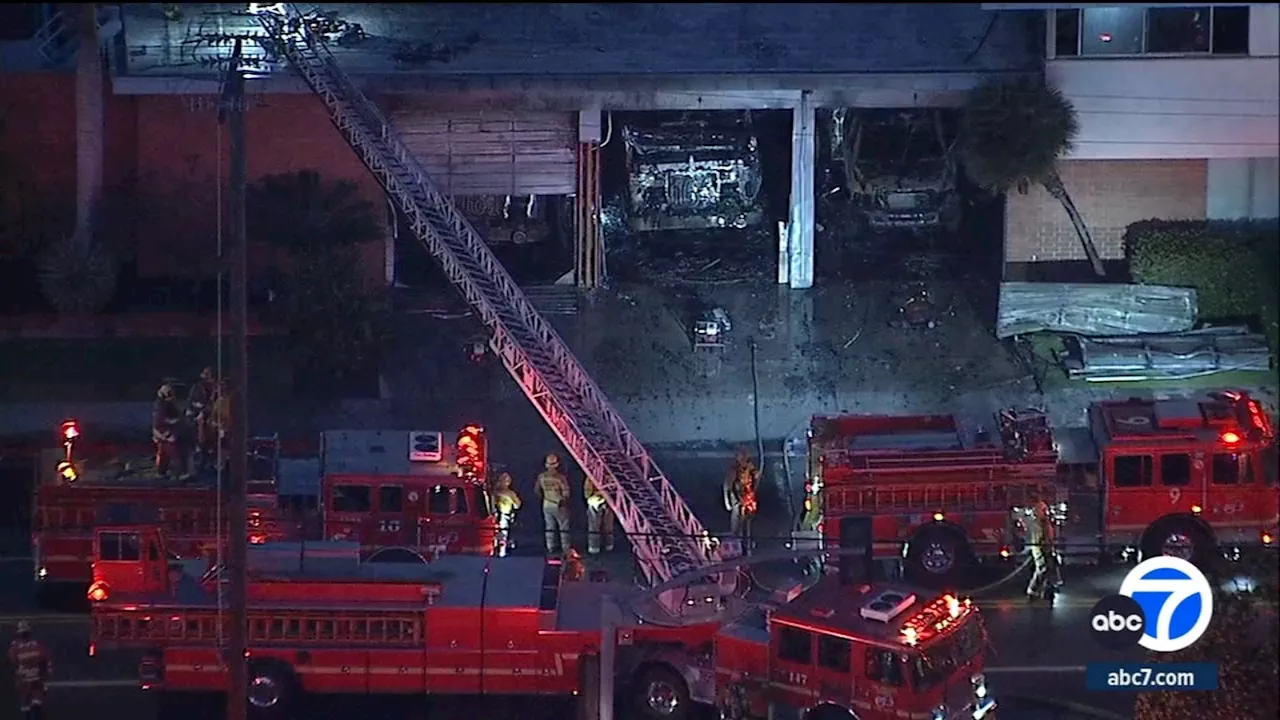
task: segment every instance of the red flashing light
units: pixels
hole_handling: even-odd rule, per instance
[[[90,587],[87,594],[88,599],[93,602],[104,602],[109,596],[109,587],[105,582],[99,581],[95,581]]]
[[[1220,436],[1221,441],[1226,444],[1230,445],[1238,443],[1241,441],[1241,437],[1238,433],[1231,431],[1225,431]]]
[[[80,432],[78,427],[78,423],[74,420],[68,420],[61,423],[60,431],[64,441],[69,442],[74,440],[80,436]]]
[[[477,425],[468,425],[462,429],[456,442],[457,454],[457,464],[460,476],[471,482],[478,483],[484,483],[486,474],[486,451],[482,428]]]

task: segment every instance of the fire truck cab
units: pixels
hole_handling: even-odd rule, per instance
[[[778,708],[801,708],[803,720],[885,720],[908,717],[935,720],[978,720],[994,717],[995,699],[988,694],[983,668],[984,633],[978,612],[969,600],[894,583],[843,585],[829,576],[788,604],[769,611],[756,611],[722,628],[715,638],[718,703],[725,720],[778,716]]]
[[[932,587],[955,586],[976,558],[1008,555],[1010,507],[1025,506],[1041,495],[1054,497],[1057,456],[1045,415],[1035,410],[1010,411],[997,415],[995,436],[980,426],[963,424],[955,416],[860,416],[814,417],[808,433],[808,470],[803,530],[838,545],[841,519],[861,515],[872,519],[873,553],[882,561],[905,560],[905,572],[912,581]]]
[[[212,556],[216,551],[219,534],[219,475],[212,470],[177,479],[155,475],[152,457],[115,452],[113,448],[83,448],[77,443],[81,434],[73,420],[63,424],[64,448],[41,451],[38,467],[41,472],[34,490],[32,540],[34,571],[39,596],[46,601],[61,588],[74,588],[79,595],[91,579],[93,529],[100,525],[147,522],[162,526],[169,538],[168,551],[181,558]],[[284,518],[279,508],[277,484],[280,444],[275,435],[249,439],[249,538],[252,543],[285,538],[296,532],[296,525]],[[221,477],[224,492],[230,480],[225,472]]]
[[[1054,511],[1065,561],[1084,561],[1096,538],[1102,538],[1102,551],[1126,554],[1136,549],[1144,557],[1169,554],[1199,563],[1210,560],[1219,548],[1271,545],[1275,542],[1280,513],[1275,435],[1272,424],[1258,402],[1242,392],[1215,392],[1198,398],[1157,400],[1135,398],[1097,403],[1089,410],[1089,435],[1097,461],[1096,472],[1065,479]]]
[[[484,429],[474,425],[463,428],[450,443],[442,433],[433,431],[379,431],[351,430],[323,432],[321,443],[323,538],[336,541],[357,540],[367,553],[380,552],[386,555],[422,554],[427,557],[447,553],[492,554],[497,527],[486,491],[487,459]]]

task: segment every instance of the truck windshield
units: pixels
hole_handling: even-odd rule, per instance
[[[930,688],[946,681],[958,668],[962,668],[978,654],[982,645],[982,635],[979,623],[971,619],[951,637],[921,653],[912,655],[909,664],[913,687],[918,691]]]

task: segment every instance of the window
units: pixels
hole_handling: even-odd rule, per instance
[[[428,493],[427,502],[427,512],[430,514],[450,514],[452,511],[452,504],[451,499],[456,489],[442,486],[436,486]]]
[[[778,656],[781,661],[803,664],[808,664],[812,662],[811,634],[807,631],[785,626],[780,626],[778,636]]]
[[[1147,10],[1147,36],[1146,51],[1150,53],[1206,53],[1211,50],[1209,7],[1186,7],[1184,8],[1151,8]]]
[[[137,561],[141,559],[141,547],[140,536],[135,533],[124,533],[107,532],[99,534],[100,552],[100,559],[104,561]]]
[[[1212,20],[1211,52],[1216,55],[1249,55],[1250,20],[1249,19],[1249,6],[1234,6],[1230,7],[1214,7],[1210,9]]]
[[[1266,480],[1267,485],[1275,485],[1277,482],[1278,465],[1279,461],[1277,447],[1271,446],[1262,451],[1259,460],[1262,465],[1262,473]]]
[[[1248,483],[1253,481],[1253,473],[1248,456],[1235,453],[1217,453],[1212,456],[1211,464],[1212,482],[1218,485],[1234,485],[1243,482]]]
[[[160,552],[158,543],[154,540],[148,541],[148,561],[160,561]]]
[[[491,512],[488,504],[488,500],[483,487],[477,486],[472,488],[469,494],[469,500],[472,510],[472,514],[478,517],[483,517],[488,516]]]
[[[399,513],[403,511],[404,489],[399,486],[383,486],[379,488],[379,512],[388,513]]]
[[[817,647],[818,665],[823,668],[841,673],[846,673],[850,672],[852,647],[849,640],[842,638],[819,634]]]
[[[1161,457],[1161,484],[1168,487],[1182,487],[1191,484],[1191,460],[1189,454],[1166,454]]]
[[[1144,8],[1137,6],[1124,6],[1122,7],[1092,7],[1082,10],[1080,54],[1086,56],[1113,55],[1135,55],[1143,52]]]
[[[1153,481],[1153,461],[1151,456],[1140,455],[1142,456],[1115,456],[1113,463],[1113,475],[1112,480],[1114,487],[1123,488],[1150,487]]]
[[[1080,52],[1081,22],[1080,9],[1056,10],[1055,17],[1055,48],[1054,52],[1056,57],[1071,57],[1078,56]]]
[[[331,511],[339,513],[354,513],[369,512],[371,508],[371,488],[364,486],[344,485],[334,487],[331,505]]]
[[[871,648],[867,650],[866,661],[866,675],[871,681],[897,687],[903,685],[903,676],[902,667],[897,654],[892,651]]]

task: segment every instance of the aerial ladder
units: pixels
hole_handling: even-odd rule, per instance
[[[321,36],[309,30],[307,18],[290,4],[250,6],[264,29],[277,59],[288,62],[327,107],[331,120],[405,215],[414,232],[490,330],[492,350],[586,474],[596,482],[631,543],[641,572],[653,586],[719,562],[721,551],[665,475],[555,331],[535,309],[470,223],[436,187],[387,119],[342,70]],[[666,595],[663,603],[669,611],[685,614],[684,607],[707,607],[718,587],[713,577],[697,586],[698,597]]]

